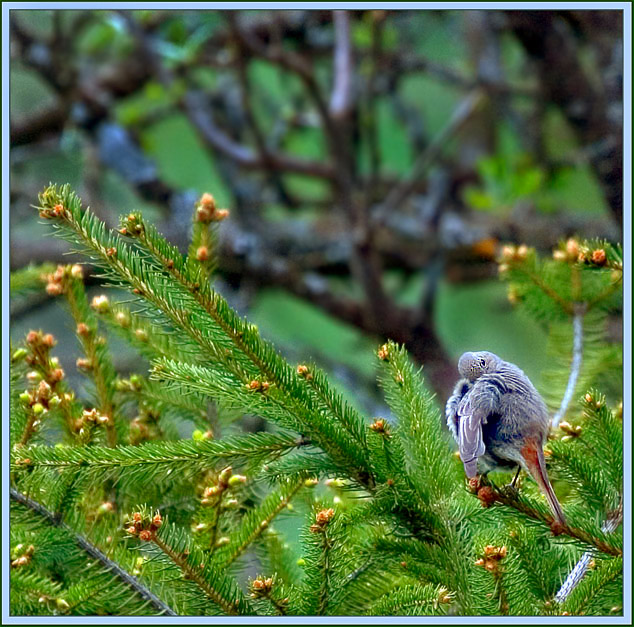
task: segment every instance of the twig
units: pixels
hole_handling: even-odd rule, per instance
[[[550,526],[553,524],[552,516],[540,512],[524,502],[519,501],[516,497],[502,490],[484,477],[480,477],[481,486],[489,486],[493,491],[494,501],[509,506],[531,518],[542,522]],[[611,546],[602,540],[579,528],[566,525],[560,525],[557,531],[589,545],[592,545],[600,551],[609,555],[620,557],[623,554],[621,549]]]
[[[556,428],[565,414],[573,395],[581,369],[583,349],[583,319],[587,308],[585,303],[577,303],[574,309],[575,311],[573,319],[573,355],[570,373],[568,383],[559,409],[552,419],[552,427]]]
[[[447,125],[430,143],[425,150],[417,159],[408,178],[401,181],[391,190],[382,204],[374,212],[374,221],[381,222],[394,210],[399,207],[414,190],[418,182],[428,169],[439,156],[447,141],[462,128],[464,124],[468,121],[484,99],[484,90],[477,88],[468,94],[456,109],[451,119]]]
[[[594,553],[588,550],[580,559],[571,571],[555,596],[555,601],[559,603],[564,603],[571,593],[582,580],[590,566],[591,561]],[[622,521],[622,508],[619,508],[616,515],[606,520],[601,528],[604,533],[614,532]]]
[[[55,514],[41,504],[13,488],[10,488],[10,497],[17,502],[30,509],[44,518],[51,524],[62,529],[71,536],[78,546],[94,559],[98,560],[106,569],[112,572],[133,589],[143,599],[150,602],[161,614],[169,616],[177,616],[179,615],[153,593],[139,582],[137,578],[131,575],[115,562],[109,558],[81,535],[77,533],[66,524]]]
[[[330,113],[333,119],[338,120],[349,116],[351,105],[352,79],[352,52],[350,38],[350,25],[348,12],[344,10],[335,10],[333,16],[335,35],[334,58],[334,82],[330,102]]]
[[[197,568],[193,568],[188,562],[186,557],[176,551],[165,542],[156,534],[152,540],[172,561],[177,566],[181,569],[186,578],[193,580],[210,599],[220,607],[227,615],[237,615],[238,611],[234,603],[228,602],[209,584]]]
[[[235,561],[254,540],[262,534],[269,524],[289,503],[294,496],[304,485],[304,481],[299,481],[286,496],[282,498],[273,511],[267,517],[262,520],[260,525],[237,547],[223,564],[223,568],[226,568]]]

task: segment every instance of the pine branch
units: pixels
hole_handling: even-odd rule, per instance
[[[143,222],[138,214],[130,214],[123,228],[127,234],[134,234],[150,255],[150,260],[144,261],[121,242],[116,242],[113,234],[88,211],[82,213],[80,201],[67,185],[59,189],[52,185],[40,194],[40,216],[53,220],[54,225],[72,238],[81,241],[104,267],[110,270],[118,280],[128,283],[133,290],[161,310],[176,326],[180,326],[208,351],[211,357],[226,369],[225,375],[231,373],[244,382],[260,381],[261,385],[275,387],[283,396],[284,404],[294,416],[317,435],[321,446],[336,459],[344,460],[348,468],[358,468],[365,452],[339,426],[316,410],[311,395],[301,385],[296,373],[271,345],[260,338],[256,328],[240,319],[221,296],[212,290],[206,281],[201,281],[199,275],[193,275],[176,249],[159,236],[155,229]]]
[[[227,615],[239,615],[240,613],[234,604],[226,601],[205,579],[196,568],[193,568],[182,554],[178,553],[161,538],[158,536],[154,536],[153,541],[181,570],[186,577],[195,582],[212,601],[221,607]]]
[[[591,565],[591,558],[586,558],[588,554],[584,554],[569,576],[556,596],[555,600],[561,604],[561,610],[572,610],[572,614],[581,614],[583,609],[589,605],[597,597],[601,600],[605,594],[607,585],[623,576],[623,567],[622,558],[616,558],[608,560],[603,560],[589,578],[583,579]]]
[[[234,616],[254,613],[251,604],[232,579],[213,562],[210,555],[205,553],[192,542],[182,529],[173,524],[164,524],[161,514],[141,507],[141,510],[133,513],[125,523],[127,533],[143,542],[154,544],[181,572],[184,580],[194,582],[200,591],[226,614]]]
[[[247,548],[267,529],[275,517],[287,507],[291,500],[304,485],[304,481],[300,480],[283,487],[281,490],[272,492],[259,507],[251,510],[245,516],[240,527],[235,533],[230,543],[220,556],[223,568],[226,568],[242,555]]]
[[[369,614],[383,616],[412,616],[445,615],[453,597],[444,587],[427,584],[421,585],[407,585],[379,599],[370,609]]]
[[[559,534],[564,534],[581,542],[587,545],[592,545],[602,552],[614,556],[622,556],[622,549],[609,543],[604,539],[595,536],[582,529],[568,525],[559,525],[553,523],[552,514],[538,510],[532,506],[524,499],[520,499],[518,495],[514,494],[510,491],[501,489],[496,486],[484,477],[480,477],[481,485],[492,489],[492,493],[487,496],[487,505],[497,502],[509,506],[530,518],[544,523],[550,527],[554,524],[557,525],[555,530]]]
[[[109,352],[106,347],[104,337],[97,337],[97,321],[88,304],[81,275],[81,269],[78,265],[68,269],[64,290],[76,328],[77,335],[86,355],[84,362],[77,362],[84,364],[81,369],[90,374],[94,382],[97,396],[97,408],[102,415],[108,418],[105,424],[107,442],[110,447],[115,447],[118,441],[117,428],[122,429],[114,403],[114,381],[116,374]],[[98,302],[100,307],[104,297],[97,297],[93,303]],[[76,267],[79,271],[79,278],[71,274]]]
[[[151,603],[160,614],[171,616],[177,615],[173,610],[140,583],[136,578],[125,571],[81,535],[76,533],[57,516],[33,499],[10,487],[10,494],[11,498],[46,519],[50,524],[62,529],[72,537],[76,544],[92,558],[100,562],[104,568],[118,577],[136,592],[140,596]]]
[[[256,460],[260,462],[271,457],[275,457],[299,445],[295,436],[262,433],[229,437],[219,440],[194,441],[190,440],[154,442],[145,443],[138,446],[120,446],[115,449],[104,447],[58,447],[34,446],[13,451],[12,469],[27,476],[32,486],[53,481],[49,471],[55,470],[54,478],[59,481],[67,474],[83,477],[88,485],[100,483],[107,479],[138,485],[150,482],[158,482],[172,476],[192,476],[222,461]]]

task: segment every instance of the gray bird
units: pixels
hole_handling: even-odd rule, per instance
[[[477,464],[479,460],[487,471],[497,466],[510,467],[518,465],[532,476],[544,494],[556,520],[565,526],[565,517],[547,475],[543,452],[550,424],[549,414],[542,398],[523,371],[516,366],[487,351],[465,352],[458,361],[458,370],[461,377],[446,405],[447,424],[459,446],[459,452],[468,478],[474,478],[477,473]]]

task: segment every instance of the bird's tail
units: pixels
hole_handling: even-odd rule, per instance
[[[544,494],[551,510],[556,520],[561,524],[565,526],[567,523],[561,506],[555,494],[547,474],[542,447],[532,441],[523,447],[521,452],[526,464],[528,470]]]

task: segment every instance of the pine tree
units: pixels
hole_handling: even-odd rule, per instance
[[[525,246],[503,248],[500,269],[512,302],[524,307],[548,328],[553,362],[544,387],[556,421],[546,450],[549,472],[567,515],[567,526],[556,524],[535,483],[523,476],[518,490],[504,487],[511,477],[501,471],[481,478],[479,485],[467,484],[437,404],[403,348],[389,341],[377,350],[378,378],[393,417],[367,419],[346,402],[314,364],[290,365],[250,322],[239,317],[212,286],[216,229],[227,214],[205,193],[194,210],[192,243],[185,257],[137,212],[123,215],[118,232],[110,230],[82,205],[69,186],[50,186],[39,195],[39,215],[100,267],[106,282],[131,292],[125,303],[100,295],[88,302],[79,265],[26,269],[11,280],[17,296],[45,281],[48,294],[63,297],[83,352],[76,363],[92,385],[93,396],[81,399],[70,387],[55,355],[55,337],[43,331],[30,331],[22,345],[11,348],[11,614],[16,615],[414,615],[622,615],[622,508],[623,480],[620,346],[607,342],[606,317],[620,306],[623,255],[618,245],[569,239],[546,260]],[[107,337],[114,331],[151,362],[150,370],[122,378],[114,368]],[[267,431],[245,434],[234,421],[246,412],[266,419]],[[280,527],[303,519],[299,539],[292,543]]]

